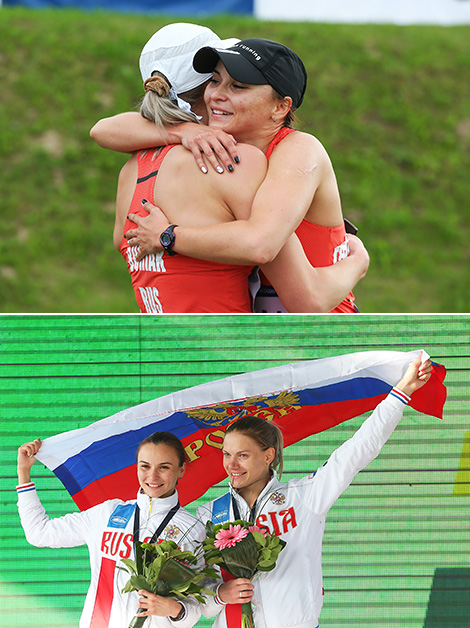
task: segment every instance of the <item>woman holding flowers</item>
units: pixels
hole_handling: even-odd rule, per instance
[[[401,380],[354,435],[334,452],[325,465],[308,476],[282,483],[278,479],[282,470],[282,435],[278,427],[257,417],[245,417],[234,422],[227,428],[223,448],[223,463],[230,480],[230,492],[199,508],[197,514],[201,520],[209,520],[216,524],[239,520],[251,521],[286,543],[273,570],[262,572],[254,578],[232,578],[222,571],[223,581],[218,584],[215,597],[202,608],[203,615],[215,618],[214,628],[240,628],[243,624],[242,605],[252,601],[255,628],[317,628],[322,604],[321,547],[326,515],[339,496],[349,485],[357,473],[376,457],[400,420],[411,395],[428,381],[432,368],[430,361],[419,358],[409,366]],[[240,541],[240,529],[234,525],[216,534],[217,547],[235,547]]]
[[[176,487],[177,482],[184,475],[186,462],[184,448],[178,438],[169,432],[156,432],[141,442],[137,451],[137,472],[140,488],[135,500],[126,501],[111,499],[82,512],[76,512],[50,520],[41,503],[31,478],[30,471],[41,445],[40,438],[24,444],[18,449],[18,509],[28,543],[42,547],[72,547],[87,544],[90,554],[91,580],[80,621],[80,628],[127,628],[139,609],[139,617],[147,618],[146,625],[161,628],[169,626],[192,627],[201,615],[196,600],[181,602],[171,597],[162,597],[140,589],[139,594],[121,592],[129,577],[119,567],[122,559],[134,559],[138,542],[159,543],[164,540],[172,540],[183,550],[193,550],[195,543],[205,537],[202,525],[189,513],[180,507]]]

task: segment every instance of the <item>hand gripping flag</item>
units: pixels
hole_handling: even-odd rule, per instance
[[[234,420],[248,415],[259,416],[280,426],[283,432],[286,446],[374,409],[400,380],[409,364],[419,356],[420,352],[371,351],[296,363],[238,375],[182,390],[130,408],[83,428],[70,431],[44,440],[37,458],[56,474],[81,510],[111,498],[134,499],[138,489],[135,460],[137,445],[154,431],[171,431],[183,442],[189,462],[185,476],[177,486],[182,506],[199,497],[210,487],[224,478],[221,451],[225,429]],[[429,381],[412,396],[410,405],[420,412],[441,418],[446,395],[444,366],[433,363],[434,371]]]

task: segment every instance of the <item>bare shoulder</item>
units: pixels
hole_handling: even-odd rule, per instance
[[[189,151],[180,144],[174,144],[169,152],[165,156],[162,163],[171,164],[174,166],[186,166],[194,162],[194,158],[191,152]]]
[[[263,164],[266,160],[264,153],[257,147],[249,144],[239,143],[237,146],[241,164],[245,159],[251,163],[259,163]]]
[[[239,143],[237,147],[240,160],[240,164],[234,167],[234,172],[248,170],[254,167],[261,168],[266,167],[266,158],[263,152],[255,146]],[[185,167],[190,166],[199,169],[191,152],[181,145],[175,145],[165,157],[164,162],[177,166]],[[221,176],[210,167],[208,171],[211,176]]]
[[[238,155],[240,160],[239,164],[235,165],[233,173],[228,173],[229,178],[236,180],[245,180],[248,178],[256,178],[254,179],[264,178],[268,166],[268,162],[263,152],[255,146],[246,144],[237,144]]]
[[[119,180],[135,177],[138,167],[136,153],[130,157],[122,167],[120,171]]]
[[[329,162],[329,157],[325,148],[319,139],[313,135],[301,131],[297,131],[286,136],[274,149],[270,161],[275,160],[284,159],[288,157],[297,161],[306,157],[312,157],[319,161]]]

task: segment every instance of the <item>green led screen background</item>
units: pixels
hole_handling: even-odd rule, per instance
[[[466,316],[170,316],[0,316],[1,499],[0,626],[67,628],[77,626],[89,579],[87,547],[68,549],[35,548],[26,543],[16,510],[16,448],[25,441],[81,427],[131,406],[184,388],[235,374],[294,362],[368,350],[410,350],[424,347],[433,359],[446,365],[448,395],[443,421],[406,408],[403,419],[378,458],[359,474],[329,513],[323,547],[323,564],[325,595],[320,628],[370,627],[379,628],[469,628],[470,624],[470,318]],[[307,474],[324,464],[330,454],[364,422],[362,416],[287,448],[284,479]],[[33,477],[48,515],[55,517],[78,509],[58,480],[40,462],[33,466]],[[212,499],[226,490],[224,484],[212,488],[202,500]],[[208,627],[210,622],[201,620],[197,626]]]

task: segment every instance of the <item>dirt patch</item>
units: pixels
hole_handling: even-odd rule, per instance
[[[457,124],[456,129],[457,134],[460,139],[469,140],[470,140],[470,119],[466,119],[468,120],[463,120]]]
[[[43,149],[47,153],[55,157],[62,157],[64,153],[64,143],[61,136],[58,131],[52,130],[48,130],[41,135],[36,138],[35,143]]]

